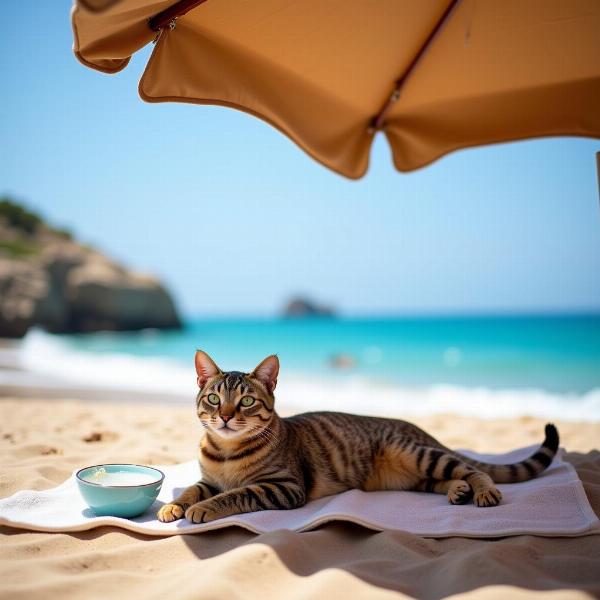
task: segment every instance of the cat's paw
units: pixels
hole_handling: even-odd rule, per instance
[[[447,496],[450,503],[454,505],[460,505],[465,504],[470,501],[473,496],[473,491],[470,485],[465,481],[454,481],[448,491]]]
[[[502,498],[502,494],[497,488],[493,487],[488,488],[475,493],[474,498],[474,502],[476,506],[481,507],[486,507],[497,506],[500,502]]]
[[[185,512],[185,518],[192,523],[206,523],[225,516],[220,514],[209,506],[208,503],[203,502],[199,502],[188,508]]]
[[[184,509],[180,505],[174,504],[166,504],[160,508],[157,514],[159,521],[164,522],[171,522],[180,519],[184,516]]]

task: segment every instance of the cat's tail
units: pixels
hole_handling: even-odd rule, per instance
[[[552,424],[545,425],[545,439],[543,443],[536,452],[526,459],[518,463],[510,464],[493,464],[476,461],[462,455],[459,457],[469,464],[486,473],[497,483],[515,483],[529,480],[537,476],[545,470],[551,463],[558,450],[559,444],[559,436],[556,427]]]

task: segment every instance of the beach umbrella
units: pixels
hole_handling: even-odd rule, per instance
[[[599,0],[256,0],[78,0],[72,12],[75,54],[83,64],[110,74],[125,68],[132,54],[150,42],[155,46],[138,87],[141,98],[149,102],[172,101],[233,107],[260,118],[283,132],[318,162],[347,177],[360,178],[367,170],[371,144],[376,133],[382,130],[390,145],[394,164],[400,172],[419,168],[456,149],[534,137],[563,135],[600,137],[600,4]]]

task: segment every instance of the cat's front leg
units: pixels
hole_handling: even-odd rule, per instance
[[[203,481],[200,481],[195,484],[185,489],[182,494],[171,503],[165,505],[160,508],[157,514],[158,519],[162,522],[171,522],[182,518],[186,510],[191,506],[201,501],[211,497],[220,492],[217,488]]]
[[[276,510],[297,508],[305,504],[306,496],[300,485],[286,481],[270,481],[258,483],[224,492],[190,506],[185,512],[186,519],[193,523],[205,523],[228,516],[262,510]]]

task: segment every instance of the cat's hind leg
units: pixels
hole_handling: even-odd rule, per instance
[[[444,481],[457,480],[465,480],[473,490],[473,499],[476,506],[481,507],[489,507],[499,505],[502,495],[489,475],[475,468],[449,452],[439,448],[419,446],[413,454],[415,471],[426,479],[431,479]]]
[[[471,487],[466,481],[459,479],[447,480],[443,481],[431,479],[426,479],[419,482],[415,488],[418,491],[431,492],[441,494],[446,494],[450,503],[456,505],[464,504],[470,501],[473,497],[473,491]]]
[[[200,481],[195,484],[187,488],[171,503],[165,505],[160,508],[157,514],[158,519],[162,522],[171,522],[182,518],[189,507],[201,501],[209,498],[219,493],[218,489],[202,481]]]

